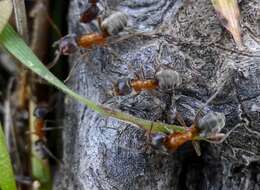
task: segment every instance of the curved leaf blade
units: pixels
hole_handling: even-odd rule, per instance
[[[8,23],[0,35],[0,43],[23,64],[50,83],[58,88],[68,95],[74,98],[80,102],[84,104],[89,108],[105,116],[112,117],[127,123],[149,130],[152,128],[152,132],[157,132],[170,133],[176,131],[181,132],[185,132],[185,130],[182,126],[172,125],[160,122],[156,122],[147,120],[140,118],[135,117],[131,115],[117,110],[113,110],[109,108],[99,104],[97,104],[89,100],[78,94],[70,89],[62,82],[47,69],[35,55],[32,51],[25,43],[17,34]]]
[[[16,190],[16,185],[12,167],[7,148],[5,141],[5,137],[3,131],[2,132],[2,127],[0,124],[0,189],[3,190]]]

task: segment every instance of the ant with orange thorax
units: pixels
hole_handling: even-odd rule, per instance
[[[32,145],[34,151],[36,155],[40,159],[44,160],[48,158],[49,155],[52,159],[54,159],[57,163],[61,164],[61,161],[57,158],[54,155],[47,147],[47,140],[45,131],[46,129],[45,124],[46,126],[46,119],[49,113],[50,113],[50,109],[48,105],[46,104],[39,104],[34,108],[33,113],[33,117],[34,115],[33,122],[33,130],[32,132],[34,136],[33,138]]]
[[[53,46],[58,46],[58,50],[57,54],[58,56],[63,55],[68,55],[75,52],[79,47],[89,49],[96,45],[99,46],[103,46],[107,43],[108,37],[116,35],[123,31],[124,29],[127,25],[127,19],[128,21],[127,15],[119,11],[114,11],[107,17],[103,19],[100,17],[97,18],[100,31],[101,32],[96,32],[88,33],[83,35],[69,34],[63,37],[59,40],[55,42]]]
[[[201,156],[200,147],[197,140],[204,140],[215,144],[223,142],[230,134],[230,133],[236,129],[236,126],[226,134],[220,133],[221,129],[225,126],[226,121],[224,113],[215,112],[211,112],[206,113],[201,119],[200,116],[203,108],[207,105],[216,97],[220,90],[223,86],[205,103],[205,105],[201,108],[200,108],[196,115],[194,120],[190,127],[188,127],[180,115],[176,113],[176,118],[181,125],[185,128],[185,132],[175,132],[168,134],[164,134],[160,133],[152,134],[151,139],[151,145],[156,148],[168,152],[173,152],[179,149],[184,143],[191,141],[193,145],[198,156]]]
[[[144,70],[142,65],[141,67],[141,71],[142,75],[140,76],[136,74],[134,78],[125,78],[119,79],[115,84],[114,82],[113,91],[113,95],[116,96],[124,96],[128,95],[132,93],[137,94],[143,91],[159,90],[165,92],[172,92],[176,89],[179,88],[182,83],[182,78],[180,74],[173,67],[175,66],[167,65],[162,65],[161,62],[162,47],[163,43],[159,46],[157,57],[156,55],[155,61],[154,68],[151,69],[154,70],[154,74],[152,78],[146,78],[144,75]]]
[[[160,69],[156,71],[153,78],[147,78],[143,77],[143,78],[138,77],[134,78],[124,78],[120,79],[114,84],[113,91],[113,95],[118,96],[125,96],[130,94],[133,93],[137,94],[143,91],[146,91],[158,89],[164,91],[171,91],[177,88],[181,85],[182,81],[182,80],[178,72],[170,68],[160,68]]]

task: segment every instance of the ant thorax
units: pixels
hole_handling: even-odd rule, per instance
[[[198,125],[197,126],[200,131],[200,135],[201,137],[205,137],[213,135],[220,132],[221,130],[225,125],[225,116],[223,113],[215,112],[209,112],[202,118],[198,121]]]
[[[163,90],[164,91],[169,91],[173,90],[181,85],[182,81],[181,77],[180,77],[179,73],[171,69],[163,69],[159,71],[155,74],[155,79],[157,80],[159,85],[159,89]]]
[[[127,26],[127,22],[128,18],[127,15],[121,12],[117,11],[118,12],[114,12],[109,16],[102,21],[101,25],[101,29],[107,33],[109,35],[116,35],[120,32]]]

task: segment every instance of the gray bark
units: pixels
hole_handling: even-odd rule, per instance
[[[71,56],[71,64],[79,63],[69,83],[70,87],[82,95],[96,102],[103,103],[140,117],[152,120],[159,120],[169,123],[173,123],[175,110],[179,111],[189,125],[193,121],[196,112],[219,87],[226,81],[224,88],[217,97],[206,109],[224,113],[227,119],[226,125],[222,132],[227,132],[240,123],[246,124],[236,129],[224,143],[217,145],[202,143],[202,156],[198,158],[189,142],[173,154],[167,155],[148,146],[144,130],[136,128],[112,118],[106,118],[85,107],[73,100],[66,101],[65,110],[63,140],[63,160],[66,166],[60,168],[55,177],[55,189],[96,189],[100,190],[125,189],[187,189],[191,190],[200,189],[211,190],[242,189],[255,190],[260,189],[260,146],[259,142],[260,132],[259,126],[260,120],[260,59],[253,56],[260,52],[260,45],[245,26],[249,27],[255,34],[259,36],[260,0],[244,0],[240,2],[241,14],[242,36],[248,54],[240,54],[238,50],[232,52],[226,49],[236,49],[232,37],[220,24],[209,0],[184,1],[178,0],[133,0],[129,1],[111,0],[106,4],[112,9],[121,10],[129,15],[129,28],[141,31],[151,32],[157,30],[161,34],[153,36],[135,36],[121,42],[111,44],[107,47],[95,47],[83,57],[80,51]],[[171,94],[160,92],[148,93],[144,92],[136,96],[120,97],[109,97],[108,92],[112,86],[112,82],[123,77],[133,77],[134,73],[139,71],[142,66],[147,77],[153,77],[156,59],[160,51],[159,64],[170,65],[181,74],[183,81],[182,87]],[[79,34],[97,30],[93,24],[88,25],[80,24],[78,14],[83,11],[88,1],[78,0],[71,0],[69,17],[70,31]],[[117,53],[120,59],[113,56],[112,51]]]

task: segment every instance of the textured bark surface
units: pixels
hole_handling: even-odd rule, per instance
[[[147,147],[145,131],[133,127],[111,118],[105,118],[70,99],[66,101],[64,122],[63,147],[63,160],[66,166],[58,171],[55,178],[55,189],[97,189],[101,190],[124,189],[187,189],[191,190],[202,189],[218,190],[237,189],[253,190],[260,189],[260,146],[259,142],[260,134],[260,59],[251,55],[259,55],[260,47],[247,28],[257,35],[260,36],[260,0],[240,0],[242,35],[247,53],[241,54],[237,51],[231,51],[227,49],[235,49],[235,45],[230,34],[221,27],[209,0],[184,1],[180,0],[109,0],[107,4],[102,1],[106,8],[121,10],[129,15],[129,28],[141,31],[151,32],[156,30],[159,34],[152,36],[135,36],[123,41],[109,45],[109,47],[97,47],[88,52],[85,57],[81,56],[83,52],[79,51],[71,57],[71,64],[79,63],[69,83],[74,90],[94,101],[106,104],[137,116],[152,120],[159,120],[169,123],[174,123],[174,114],[176,110],[181,113],[185,120],[190,124],[194,118],[196,112],[218,88],[223,82],[227,81],[224,88],[217,97],[206,109],[222,112],[226,115],[227,122],[223,132],[227,132],[241,122],[245,125],[236,129],[224,143],[217,145],[202,143],[202,157],[197,157],[189,142],[174,154],[166,155]],[[146,76],[152,78],[157,56],[161,65],[170,65],[181,74],[183,81],[181,88],[173,93],[154,92],[150,93],[145,92],[136,96],[120,97],[110,97],[107,92],[112,88],[113,81],[123,77],[131,77],[143,67]],[[69,19],[70,31],[79,34],[97,30],[94,24],[86,25],[79,23],[79,14],[86,7],[87,1],[79,0],[71,0]],[[113,56],[112,51],[117,53],[120,58]]]

